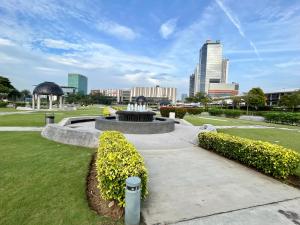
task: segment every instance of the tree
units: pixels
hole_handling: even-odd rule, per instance
[[[20,92],[22,100],[25,101],[25,99],[31,96],[31,92],[29,90],[25,89]]]
[[[233,96],[232,99],[232,103],[233,109],[236,108],[238,108],[240,106],[241,102],[241,97],[237,96]]]
[[[5,97],[13,90],[15,90],[14,86],[11,85],[11,83],[8,78],[1,76],[0,77],[0,99],[4,99],[2,98]]]
[[[16,89],[14,89],[10,91],[7,96],[9,100],[13,101],[17,101],[21,96],[21,93]]]
[[[291,108],[293,112],[295,108],[300,105],[300,91],[298,91],[291,94],[285,95],[284,95],[280,98],[279,105],[282,106],[289,108]]]
[[[248,110],[249,106],[251,106],[255,108],[256,110],[261,106],[265,106],[266,98],[262,89],[258,87],[254,88],[252,88],[247,94],[245,97],[244,95],[244,99],[247,105],[247,113],[248,115]]]

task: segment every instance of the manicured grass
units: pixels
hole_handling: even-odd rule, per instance
[[[19,111],[14,108],[0,108],[0,112],[14,112]]]
[[[230,129],[218,129],[218,132],[226,133],[231,135],[243,137],[251,139],[258,140],[267,141],[271,143],[281,145],[299,152],[300,154],[300,132],[298,131],[294,131],[278,129],[237,129],[234,128]],[[300,166],[296,172],[300,177]]]
[[[104,225],[123,224],[97,215],[89,209],[85,193],[85,185],[88,168],[94,149],[90,149],[60,144],[42,138],[38,132],[0,132],[0,206],[0,224],[11,225],[58,225],[62,224],[83,225],[95,224],[100,225]]]
[[[34,112],[32,113],[22,114],[4,115],[0,115],[0,126],[44,126],[45,124],[45,113],[47,112]],[[73,116],[94,115],[101,115],[102,111],[102,108],[96,107],[91,107],[83,109],[79,109],[75,111],[58,111],[54,112],[55,116],[55,121],[56,123],[60,121],[64,118]]]
[[[217,126],[236,126],[255,125],[267,126],[276,127],[288,128],[295,129],[299,129],[300,131],[300,127],[296,126],[283,125],[279,124],[270,123],[262,122],[251,121],[239,119],[230,118],[213,116],[207,116],[189,115],[185,115],[184,119],[196,126],[200,126],[204,124],[211,124]]]

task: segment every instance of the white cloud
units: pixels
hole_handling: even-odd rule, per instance
[[[13,46],[14,44],[11,40],[7,39],[0,38],[0,45],[7,46]]]
[[[285,68],[293,66],[299,66],[300,64],[300,60],[292,60],[290,61],[289,61],[281,63],[276,64],[277,67],[281,68]]]
[[[42,42],[45,47],[50,48],[58,49],[69,50],[71,49],[76,50],[83,50],[82,45],[77,44],[68,42],[63,40],[46,39],[45,38]]]
[[[173,34],[176,28],[177,23],[177,19],[173,19],[175,18],[171,19],[167,21],[160,26],[160,32],[161,36],[165,39],[168,39],[169,38],[171,34]]]
[[[133,40],[138,37],[138,34],[134,32],[131,28],[124,26],[115,22],[106,20],[101,20],[97,25],[97,29],[111,35],[121,39]]]

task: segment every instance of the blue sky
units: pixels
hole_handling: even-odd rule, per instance
[[[229,82],[239,82],[241,92],[247,91],[252,87],[258,86],[268,91],[286,88],[300,88],[300,0],[253,0],[249,1],[221,0],[204,1],[194,0],[174,0],[152,1],[132,0],[80,1],[34,0],[2,0],[0,6],[0,74],[9,77],[18,89],[32,89],[33,85],[46,81],[53,81],[61,85],[67,85],[67,72],[79,72],[89,77],[89,89],[108,88],[129,88],[135,86],[151,86],[156,85],[178,87],[178,94],[188,93],[188,80],[198,60],[200,47],[208,39],[222,41],[224,56],[230,59],[229,74]]]

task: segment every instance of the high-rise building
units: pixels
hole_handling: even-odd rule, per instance
[[[222,52],[223,52],[222,48],[222,44],[218,41],[213,41],[207,40],[205,44],[201,47],[199,57],[199,62],[198,69],[200,72],[200,92],[207,94],[213,97],[228,96],[237,95],[238,93],[239,85],[236,83],[227,84],[228,76],[228,70],[229,60],[224,58]],[[196,76],[195,74],[194,95],[197,91]],[[195,72],[196,74],[197,69],[196,67]]]
[[[68,76],[68,86],[71,87],[75,87],[77,92],[82,94],[86,95],[87,93],[88,80],[87,77],[80,74],[73,73],[69,73]]]
[[[209,40],[201,47],[200,51],[199,64],[201,65],[200,78],[200,92],[208,94],[209,84],[212,83],[219,83],[221,82],[222,72],[222,46],[219,40],[214,42]]]
[[[193,97],[194,96],[194,92],[195,80],[195,76],[193,73],[191,76],[190,74],[189,89],[189,97]]]
[[[200,92],[200,64],[198,63],[195,68],[194,73],[195,77],[194,86],[194,95],[199,92]]]
[[[228,72],[229,60],[229,59],[224,58],[222,61],[222,72],[221,83],[227,83]]]

